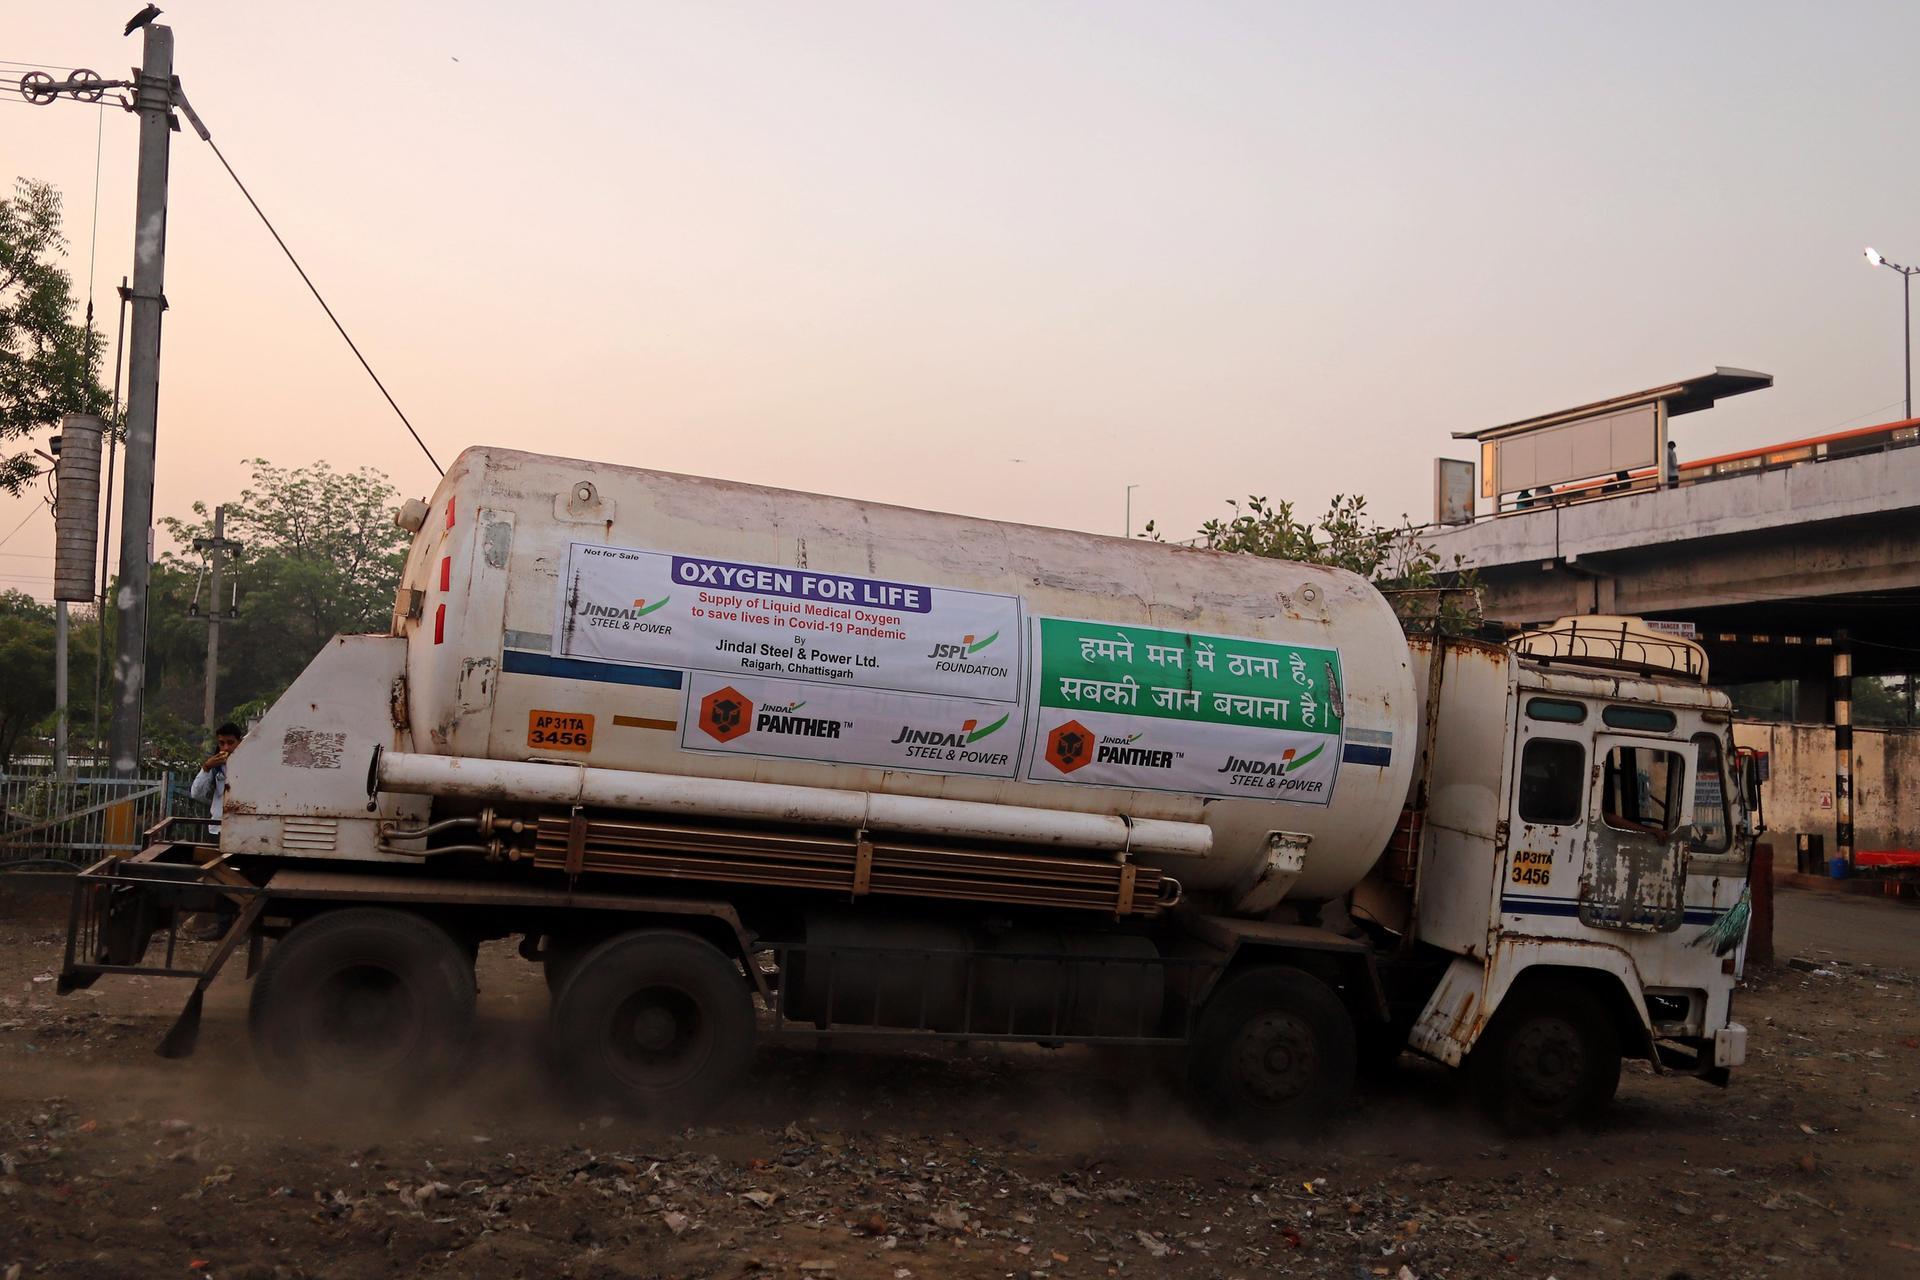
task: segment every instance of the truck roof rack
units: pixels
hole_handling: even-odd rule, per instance
[[[1705,685],[1709,665],[1704,648],[1690,639],[1660,630],[1640,618],[1617,615],[1563,617],[1547,627],[1523,632],[1511,638],[1508,646],[1519,655],[1540,664],[1603,669],[1655,676],[1680,677]]]

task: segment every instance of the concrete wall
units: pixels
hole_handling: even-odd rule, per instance
[[[1830,804],[1834,788],[1834,731],[1829,725],[1740,722],[1735,725],[1736,744],[1769,752],[1772,776],[1762,792],[1766,818],[1779,869],[1793,870],[1797,835],[1804,832],[1824,835],[1828,857],[1834,852],[1834,810],[1821,804],[1825,798]],[[1854,729],[1853,782],[1857,849],[1920,849],[1920,729]]]

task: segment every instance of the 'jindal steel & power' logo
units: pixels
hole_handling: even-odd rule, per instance
[[[650,602],[644,599],[633,599],[631,606],[602,604],[590,601],[581,601],[578,606],[578,618],[591,628],[618,631],[636,631],[662,635],[672,635],[671,623],[655,621],[643,621],[670,602],[669,595]]]

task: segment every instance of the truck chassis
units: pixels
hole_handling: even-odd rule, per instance
[[[1386,995],[1368,943],[1309,926],[1226,919],[1175,910],[1145,953],[1087,951],[1072,945],[985,950],[936,945],[871,945],[757,936],[728,901],[561,884],[246,863],[216,857],[207,845],[171,840],[163,823],[140,856],[97,862],[75,878],[61,991],[84,988],[106,974],[191,979],[186,1005],[158,1047],[162,1057],[186,1057],[196,1046],[204,992],[244,943],[255,996],[248,1020],[268,1072],[301,1080],[310,1064],[275,1048],[271,1022],[283,1004],[319,999],[268,988],[275,957],[309,922],[352,914],[436,925],[431,931],[470,965],[480,939],[520,934],[522,957],[544,963],[554,1002],[555,1064],[588,1094],[623,1103],[654,1117],[682,1117],[717,1099],[740,1076],[754,1041],[862,1038],[1186,1048],[1201,1099],[1243,1131],[1309,1128],[1335,1110],[1354,1071],[1355,1026],[1376,1030],[1389,1016]],[[682,952],[695,977],[679,983],[691,992],[627,1013],[639,980],[595,998],[583,974],[619,968],[621,947]],[[443,1027],[446,1055],[373,1055],[380,1083],[398,1098],[455,1068],[465,1029]],[[191,915],[223,917],[221,938],[204,959],[187,960],[182,923]],[[685,1047],[692,1027],[720,1045]],[[704,996],[697,970],[704,963],[714,976]]]

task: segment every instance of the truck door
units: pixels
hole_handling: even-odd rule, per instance
[[[1579,919],[1590,927],[1665,933],[1677,929],[1683,920],[1686,847],[1691,834],[1691,794],[1687,783],[1693,771],[1694,746],[1689,742],[1600,734],[1594,738],[1594,763],[1584,865],[1579,885]],[[1638,709],[1608,707],[1608,713]]]
[[[1589,754],[1593,733],[1588,705],[1576,699],[1539,696],[1524,697],[1518,727],[1507,863],[1500,888],[1503,915],[1572,915],[1575,889],[1583,864],[1589,785]]]

